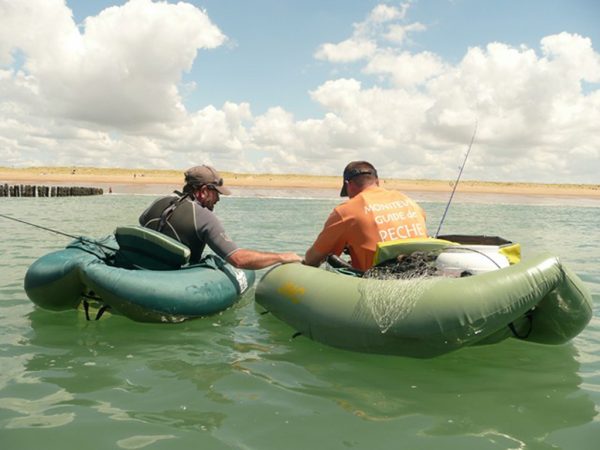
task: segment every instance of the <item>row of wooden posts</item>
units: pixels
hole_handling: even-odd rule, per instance
[[[0,184],[0,197],[57,197],[80,196],[101,195],[104,193],[102,188],[88,187],[55,186],[21,185],[16,185]]]

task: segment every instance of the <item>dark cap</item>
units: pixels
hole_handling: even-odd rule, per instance
[[[377,171],[373,165],[366,161],[351,161],[345,168],[343,174],[343,185],[339,196],[343,197],[348,196],[347,189],[347,182],[356,177],[362,175],[371,175],[378,179]]]
[[[223,185],[223,179],[213,167],[206,165],[202,165],[200,166],[196,166],[189,169],[185,172],[185,183],[194,186],[199,186],[208,185],[212,186],[220,193],[224,195],[230,195],[231,191]]]

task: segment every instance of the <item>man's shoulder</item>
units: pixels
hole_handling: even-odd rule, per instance
[[[175,193],[170,193],[172,194],[164,195],[154,200],[153,204],[164,203],[168,203],[179,198],[179,196]]]
[[[196,220],[200,220],[205,223],[220,223],[218,216],[214,212],[209,209],[204,207],[197,202],[193,201],[187,201],[186,207],[192,209],[195,216],[196,216]]]

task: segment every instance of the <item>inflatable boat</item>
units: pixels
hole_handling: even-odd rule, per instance
[[[114,235],[96,240],[82,237],[71,243],[64,249],[42,256],[29,267],[24,282],[26,294],[36,305],[49,310],[76,309],[83,305],[89,320],[90,305],[95,312],[97,320],[106,310],[142,322],[178,322],[188,319],[214,314],[231,307],[254,282],[254,272],[235,268],[217,256],[209,255],[198,264],[189,265],[190,250],[184,245],[158,232],[140,227],[118,227]]]
[[[511,337],[531,342],[546,344],[561,344],[570,340],[583,330],[592,317],[591,294],[581,280],[555,256],[547,255],[520,261],[519,245],[496,237],[470,236],[448,236],[443,239],[407,240],[381,246],[376,254],[377,269],[403,257],[419,253],[435,253],[435,275],[427,274],[411,277],[387,277],[383,279],[366,277],[344,268],[326,270],[298,264],[276,266],[264,275],[256,288],[256,302],[304,336],[330,346],[356,351],[424,358],[435,357],[467,346],[491,344]]]

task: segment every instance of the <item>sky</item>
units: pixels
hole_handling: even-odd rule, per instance
[[[509,182],[600,183],[600,2],[593,0],[429,0],[398,1],[346,0],[194,0],[183,1],[119,0],[0,0],[0,167],[67,166],[178,169],[209,163],[219,170],[246,173],[339,175],[350,160],[369,160],[384,178],[455,180],[474,132],[475,136],[462,179]]]

